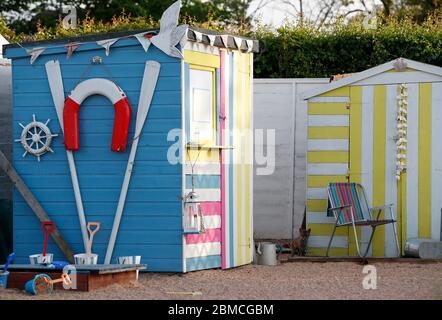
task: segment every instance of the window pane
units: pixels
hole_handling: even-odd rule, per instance
[[[191,69],[190,72],[190,119],[190,138],[192,142],[205,142],[213,140],[213,114],[214,110],[213,99],[213,72],[209,71]]]

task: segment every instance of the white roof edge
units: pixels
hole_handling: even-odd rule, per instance
[[[355,74],[346,78],[315,88],[306,92],[301,96],[304,101],[320,94],[340,88],[365,79],[389,70],[394,68],[394,64],[398,59],[402,59],[406,63],[408,68],[416,69],[425,72],[437,75],[442,77],[442,68],[440,67],[411,60],[403,58],[400,58],[393,60],[377,66]]]

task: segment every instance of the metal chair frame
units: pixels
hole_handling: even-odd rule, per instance
[[[359,202],[360,206],[365,205],[369,216],[369,219],[356,220],[353,208],[353,204],[346,204],[342,206],[329,208],[327,212],[331,211],[336,219],[332,234],[327,248],[326,255],[327,257],[329,252],[336,229],[343,226],[352,226],[356,245],[357,252],[359,257],[366,257],[372,242],[376,228],[381,225],[392,223],[394,232],[398,256],[400,255],[400,251],[396,225],[397,221],[392,210],[393,204],[392,204],[370,208],[368,205],[367,200],[363,186],[361,184],[355,183],[357,187],[357,191],[361,190],[364,199],[364,203],[361,202],[361,194],[357,192],[358,197],[354,200]],[[361,255],[356,227],[357,225],[366,226],[370,226],[372,230],[368,244],[364,255]],[[340,222],[340,215],[343,214],[346,210],[350,210],[351,222],[343,223]],[[385,211],[389,208],[390,220],[379,221],[379,219],[381,212]],[[330,203],[333,198],[331,191],[331,183],[327,186],[327,191]],[[373,221],[373,216],[377,211],[376,219]],[[362,211],[363,215],[364,211]]]

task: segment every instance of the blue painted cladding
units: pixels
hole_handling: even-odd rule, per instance
[[[114,107],[106,98],[99,96],[90,97],[82,104],[79,115],[80,123],[80,150],[74,153],[87,221],[101,221],[101,228],[94,238],[93,251],[99,255],[99,263],[103,262],[127,162],[135,125],[136,111],[145,61],[154,60],[161,63],[161,71],[147,120],[139,144],[130,186],[112,261],[122,255],[140,255],[150,271],[182,272],[182,229],[180,200],[182,180],[180,165],[170,165],[167,160],[167,151],[172,142],[167,141],[167,133],[172,129],[181,128],[181,61],[164,54],[152,45],[146,54],[135,38],[119,41],[111,47],[110,55],[106,56],[103,48],[93,44],[84,45],[67,60],[63,49],[56,48],[48,49],[32,66],[21,48],[9,49],[7,55],[13,59],[13,135],[15,139],[22,133],[18,123],[28,124],[34,113],[39,121],[51,120],[49,126],[53,133],[60,134],[53,141],[54,154],[45,154],[39,164],[33,156],[21,157],[24,151],[19,143],[15,143],[13,149],[13,161],[16,169],[76,253],[84,252],[68,164],[63,143],[63,137],[57,118],[44,67],[45,62],[56,59],[60,61],[66,95],[74,88],[93,56],[100,55],[103,59],[103,67],[93,65],[83,79],[98,77],[109,78],[108,73],[127,95],[132,107],[132,114],[128,145],[125,153],[115,153],[110,150],[114,117]],[[43,245],[43,235],[38,220],[18,192],[14,192],[14,247],[17,263],[28,263],[28,255],[41,252]],[[51,238],[48,251],[54,253],[57,260],[64,259]]]

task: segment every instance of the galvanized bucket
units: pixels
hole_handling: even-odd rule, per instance
[[[272,266],[277,265],[276,250],[276,246],[274,243],[266,242],[262,242],[258,244],[257,252],[258,258],[258,264],[261,265],[265,265]]]

